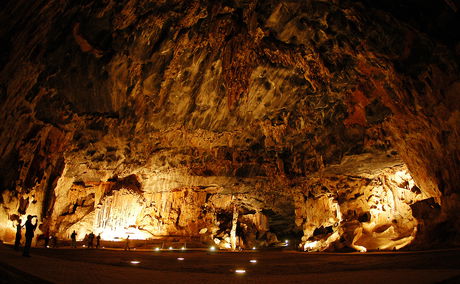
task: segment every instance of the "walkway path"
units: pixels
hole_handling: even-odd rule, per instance
[[[460,250],[455,250],[409,253],[323,254],[310,254],[295,252],[276,252],[270,251],[238,253],[219,252],[211,253],[204,251],[182,252],[170,252],[136,251],[126,252],[118,250],[58,249],[40,249],[36,248],[31,251],[32,257],[26,258],[8,246],[0,245],[0,283],[124,283],[279,283],[383,283],[387,284],[406,283],[436,283],[442,281],[446,283],[460,283]],[[235,269],[245,269],[246,273],[242,275],[235,274]],[[257,263],[250,263],[249,259],[256,259]],[[140,262],[132,265],[133,259]],[[183,256],[184,260],[177,260]]]

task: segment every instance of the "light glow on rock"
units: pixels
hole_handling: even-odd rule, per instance
[[[358,250],[360,252],[367,252],[367,249],[363,246],[355,246]]]
[[[246,271],[245,269],[237,269],[236,268],[235,273],[239,274],[243,274],[247,272]]]
[[[316,247],[318,243],[318,241],[312,241],[314,242],[307,243],[304,245],[304,249],[307,250],[311,250],[315,248],[316,248]]]
[[[150,236],[149,234],[136,228],[120,228],[122,229],[112,230],[96,230],[94,231],[101,234],[101,238],[102,240],[113,241],[125,241],[128,236],[130,240],[144,240],[149,238]]]
[[[257,263],[257,260],[253,259],[252,259],[248,262],[253,263]]]
[[[136,225],[137,218],[141,212],[143,207],[140,196],[125,189],[120,190],[116,191],[112,195],[104,197],[101,202],[97,207],[95,211],[95,226],[94,231],[96,235],[100,234],[102,240],[119,241],[125,240],[129,236],[130,239],[144,240],[148,238],[152,235],[142,230]]]

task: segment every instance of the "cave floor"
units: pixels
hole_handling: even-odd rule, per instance
[[[85,283],[185,283],[304,283],[308,282],[323,283],[460,283],[460,249],[413,252],[335,253],[305,253],[287,250],[281,251],[254,251],[233,253],[229,252],[210,252],[202,250],[152,252],[154,251],[129,251],[106,249],[76,249],[62,248],[54,249],[32,248],[30,258],[23,258],[20,252],[14,251],[10,246],[0,245],[0,283]],[[245,269],[246,273],[242,276],[235,273],[235,269]],[[250,259],[256,259],[258,263],[250,263]],[[137,264],[132,264],[133,259],[141,262]]]

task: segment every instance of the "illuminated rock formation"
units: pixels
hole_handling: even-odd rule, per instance
[[[281,245],[286,236],[305,250],[382,249],[399,249],[411,243],[414,247],[455,245],[459,243],[460,223],[456,217],[460,206],[459,75],[460,41],[458,12],[444,1],[431,1],[409,5],[411,1],[388,1],[384,4],[371,1],[150,1],[136,0],[114,1],[35,1],[15,0],[0,3],[0,193],[0,239],[8,241],[14,237],[14,221],[28,214],[39,215],[39,233],[49,232],[65,239],[75,229],[80,239],[90,232],[102,235],[104,239],[177,237],[194,239],[223,248]]]
[[[302,239],[304,249],[309,250],[340,249],[350,247],[360,251],[373,250],[399,249],[411,243],[417,232],[418,221],[413,217],[410,205],[426,198],[416,186],[406,169],[397,167],[384,171],[374,178],[336,176],[311,179],[305,190],[301,190],[296,201],[296,223],[303,227],[304,235]]]

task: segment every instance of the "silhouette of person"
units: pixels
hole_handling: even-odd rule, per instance
[[[49,229],[45,232],[44,237],[44,246],[45,248],[49,248],[49,240],[51,239]]]
[[[101,237],[99,233],[98,236],[96,238],[96,248],[97,250],[100,246],[100,241]]]
[[[53,248],[57,248],[58,246],[58,237],[56,236],[52,236],[52,237],[51,241],[52,239],[51,245]]]
[[[71,247],[76,248],[76,237],[77,233],[75,231],[75,229],[71,235]]]
[[[16,227],[16,233],[14,249],[17,250],[19,250],[20,242],[22,235],[21,237],[22,224],[21,226],[22,220],[20,219],[18,219],[18,223]]]
[[[25,238],[26,239],[23,252],[23,256],[30,257],[29,253],[33,237],[34,237],[34,232],[37,226],[38,221],[36,219],[34,224],[32,223],[32,219],[38,217],[36,216],[28,215],[27,218],[27,220],[25,224],[26,229]]]
[[[127,251],[125,250],[130,250],[130,246],[128,245],[130,245],[129,241],[130,242],[129,238],[130,238],[129,234],[126,239],[124,250]]]
[[[88,248],[93,248],[93,241],[95,236],[93,232],[91,232],[88,237]]]

